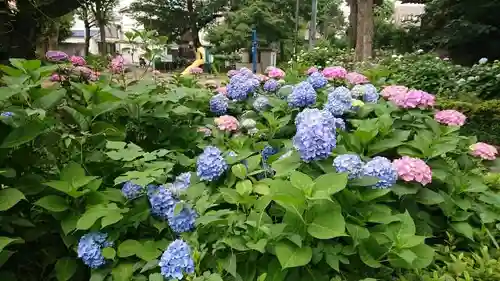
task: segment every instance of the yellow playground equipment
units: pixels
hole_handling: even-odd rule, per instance
[[[185,75],[189,74],[191,69],[195,67],[199,67],[207,62],[209,60],[204,56],[206,56],[205,49],[204,47],[201,47],[197,48],[196,56],[196,60],[184,70],[181,74],[181,75]]]

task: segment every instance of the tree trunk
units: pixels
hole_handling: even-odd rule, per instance
[[[103,57],[107,54],[106,41],[105,21],[105,17],[101,0],[97,0],[96,2],[95,0],[95,16],[96,22],[99,28],[100,38],[100,43],[99,43],[101,47],[100,49],[100,53]]]
[[[86,57],[89,56],[90,52],[90,48],[91,30],[91,26],[87,16],[87,18],[84,20],[85,34],[85,39],[84,54]]]
[[[373,5],[373,0],[357,0],[358,4],[357,23],[357,34],[356,38],[355,59],[356,61],[360,61],[368,59],[372,57],[373,51],[373,38],[374,28]]]
[[[187,6],[189,18],[189,20],[191,27],[191,35],[194,47],[196,49],[201,45],[198,34],[198,27],[196,18],[197,16],[195,12],[194,11],[194,7],[193,0],[187,0]],[[180,35],[183,36],[183,34]]]
[[[0,1],[0,64],[4,64],[8,63],[9,55],[10,41],[9,34],[11,29],[10,26],[11,17],[7,5],[7,1]]]
[[[347,31],[347,35],[350,49],[351,48],[355,48],[356,44],[357,32],[357,17],[358,9],[357,0],[348,0],[349,8],[350,8],[349,21],[349,27]]]
[[[48,37],[48,49],[51,50],[58,50],[59,36],[59,24],[55,24],[53,33]]]

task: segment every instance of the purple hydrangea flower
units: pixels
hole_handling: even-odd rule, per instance
[[[175,207],[177,203],[173,193],[166,187],[162,186],[149,185],[147,188],[147,193],[148,197],[151,207],[151,212],[152,214],[165,220],[167,220],[169,216]]]
[[[207,146],[197,160],[197,174],[200,179],[208,181],[212,181],[218,178],[227,170],[228,166],[222,155],[221,151],[217,148],[212,146]]]
[[[217,94],[210,99],[210,111],[215,114],[221,116],[219,115],[223,115],[227,112],[229,99],[225,96],[221,94]]]
[[[351,109],[352,105],[352,97],[350,92],[348,88],[342,86],[337,88],[328,94],[327,102],[324,108],[329,111],[332,115],[336,116],[340,116],[347,112]]]
[[[143,187],[137,184],[132,183],[132,182],[129,181],[125,183],[124,184],[121,191],[125,198],[129,199],[127,200],[132,200],[137,198],[142,195],[143,191]]]
[[[288,103],[289,107],[296,108],[305,107],[313,105],[316,103],[317,94],[312,85],[305,81],[300,83],[294,87],[291,94],[287,98]]]
[[[195,268],[193,259],[191,256],[191,249],[187,243],[180,239],[177,239],[170,244],[167,248],[162,255],[160,259],[159,264],[161,270],[161,274],[168,280],[175,279],[182,280],[185,274],[193,274]]]
[[[328,81],[321,72],[314,72],[307,78],[307,82],[312,85],[313,88],[315,89],[319,89],[324,87],[327,85]]]
[[[325,110],[313,109],[306,109],[298,114],[295,121],[297,129],[296,134],[293,138],[293,144],[295,148],[300,154],[303,161],[307,162],[324,159],[328,157],[336,146],[336,139],[334,118],[331,113]]]
[[[78,256],[83,262],[86,265],[93,269],[99,268],[107,263],[104,257],[100,251],[104,248],[113,246],[113,242],[107,241],[107,234],[98,232],[91,232],[82,236],[79,241],[77,251]]]
[[[344,131],[346,130],[346,126],[345,121],[341,118],[334,118],[334,121],[336,129],[340,129],[340,130]]]
[[[273,79],[270,79],[266,81],[263,86],[264,91],[269,92],[276,92],[280,87],[281,86],[277,80]]]
[[[253,103],[253,106],[256,111],[263,111],[267,109],[269,105],[269,101],[267,97],[263,96],[258,96]]]
[[[175,207],[171,209],[171,210],[168,216],[168,222],[170,227],[174,232],[179,233],[188,232],[192,231],[195,227],[195,220],[197,216],[197,213],[189,207],[185,207],[177,214],[175,214]]]
[[[348,179],[352,179],[360,177],[361,174],[363,170],[363,166],[364,164],[359,156],[354,154],[344,154],[336,157],[333,162],[333,166],[335,167],[337,172],[342,173],[348,173]]]
[[[69,58],[69,56],[65,53],[61,51],[47,51],[46,53],[46,57],[49,61],[58,62],[67,61]]]
[[[397,171],[393,166],[390,160],[383,157],[377,156],[370,161],[366,163],[363,167],[362,176],[368,176],[377,177],[379,180],[373,188],[379,188],[381,189],[388,188],[395,184],[398,177]]]

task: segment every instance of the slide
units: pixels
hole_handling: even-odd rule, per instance
[[[205,63],[205,57],[204,59],[205,54],[205,50],[203,47],[199,47],[197,50],[196,55],[196,60],[181,73],[181,75],[185,75],[189,74],[190,69],[191,69],[194,67],[199,67]]]

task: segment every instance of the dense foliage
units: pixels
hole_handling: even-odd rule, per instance
[[[110,72],[98,73],[87,66],[82,58],[70,58],[59,52],[51,52],[47,57],[58,64],[42,66],[41,61],[11,60],[13,67],[2,66],[1,119],[4,133],[2,140],[0,207],[1,225],[1,280],[161,280],[166,279],[213,280],[388,280],[440,280],[449,275],[459,280],[466,274],[487,280],[485,276],[498,276],[495,248],[500,217],[498,182],[494,175],[484,176],[498,153],[495,148],[459,133],[467,117],[456,111],[438,111],[434,110],[435,97],[423,91],[397,87],[382,88],[379,84],[389,85],[390,77],[376,80],[376,86],[369,84],[367,77],[340,67],[310,68],[308,74],[271,68],[264,80],[245,69],[231,72],[230,82],[213,94],[197,86],[193,77],[178,78],[173,85],[155,75],[131,82],[123,72],[123,61],[118,57],[111,62]],[[460,272],[448,265],[458,258],[463,266]],[[383,77],[375,68],[368,77]],[[488,263],[488,271],[477,263]]]

